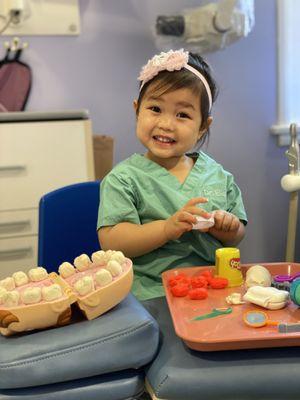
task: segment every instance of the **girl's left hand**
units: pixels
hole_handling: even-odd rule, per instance
[[[214,217],[215,223],[213,227],[208,230],[216,230],[226,232],[230,232],[237,231],[239,228],[240,224],[240,220],[234,215],[230,213],[223,210],[216,210],[218,211],[214,211]]]

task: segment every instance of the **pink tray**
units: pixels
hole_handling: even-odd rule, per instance
[[[228,305],[225,299],[229,294],[236,292],[244,294],[247,290],[244,286],[222,289],[208,289],[208,298],[204,300],[191,300],[187,297],[173,297],[168,286],[168,278],[173,275],[180,272],[184,272],[191,277],[196,276],[205,270],[209,270],[214,272],[214,267],[192,267],[166,271],[162,275],[163,283],[165,288],[167,301],[176,333],[191,349],[203,351],[214,351],[240,349],[261,348],[295,346],[300,346],[300,332],[288,333],[279,333],[276,326],[266,326],[258,328],[248,327],[243,320],[243,315],[246,311],[253,310],[263,310],[268,314],[269,320],[279,321],[284,323],[294,323],[300,321],[300,308],[291,302],[290,302],[286,308],[279,310],[268,310],[250,303],[246,303],[241,305]],[[279,274],[293,274],[300,271],[300,263],[259,263],[269,270],[272,276]],[[232,307],[233,313],[199,321],[192,321],[193,318],[210,312],[215,308],[220,308],[223,307]],[[255,264],[246,264],[241,266],[244,277],[246,270]]]

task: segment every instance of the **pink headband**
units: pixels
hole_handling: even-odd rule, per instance
[[[175,51],[171,50],[167,53],[163,52],[149,60],[147,64],[143,66],[139,76],[138,80],[142,82],[140,89],[141,90],[145,84],[147,82],[154,78],[158,73],[164,70],[170,71],[170,72],[184,68],[188,70],[198,77],[202,82],[206,90],[209,102],[209,111],[211,110],[212,104],[212,96],[210,88],[208,83],[205,77],[196,69],[188,64],[188,52],[181,49]]]

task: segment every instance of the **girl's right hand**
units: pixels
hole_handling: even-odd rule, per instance
[[[189,231],[193,229],[193,224],[197,223],[196,214],[205,218],[210,218],[211,214],[195,205],[201,203],[207,203],[208,199],[201,197],[190,199],[181,209],[180,209],[166,220],[165,221],[165,233],[168,241],[177,239],[184,233]]]

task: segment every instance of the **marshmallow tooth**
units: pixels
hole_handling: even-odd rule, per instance
[[[123,264],[125,262],[125,258],[124,254],[120,251],[116,251],[115,253],[111,255],[110,260],[111,261],[116,261],[120,264]]]
[[[91,257],[93,263],[98,264],[102,264],[106,262],[106,256],[105,251],[101,250],[100,251],[94,252]]]
[[[39,287],[27,287],[21,294],[21,300],[22,300],[24,304],[32,304],[40,302],[42,298],[41,288]]]
[[[36,267],[38,268],[33,268],[29,270],[28,274],[31,281],[33,282],[37,282],[42,280],[47,279],[48,275],[47,271],[45,268],[41,267]]]
[[[0,286],[0,305],[4,303],[6,297],[8,292],[4,287]]]
[[[64,278],[67,278],[73,275],[76,271],[74,267],[71,263],[67,262],[65,262],[61,264],[58,269],[59,274]]]
[[[42,288],[42,296],[43,300],[48,301],[52,301],[61,298],[63,294],[62,291],[61,287],[57,284],[55,284],[45,287]]]
[[[84,271],[88,269],[91,263],[91,261],[87,254],[83,254],[75,258],[74,263],[75,267],[80,271]]]
[[[114,250],[108,250],[105,252],[105,256],[106,262],[108,262],[112,259],[110,258],[117,252]]]
[[[95,279],[98,285],[103,286],[104,286],[112,282],[113,279],[111,274],[107,269],[103,268],[100,269],[100,270],[96,272],[95,277]]]
[[[27,284],[29,281],[29,279],[26,273],[22,271],[19,271],[14,273],[13,272],[12,276],[15,282],[15,285],[18,287]]]
[[[19,292],[15,290],[12,291],[8,291],[4,299],[3,305],[7,307],[14,307],[18,306],[19,302],[19,297],[20,299]]]
[[[113,277],[117,276],[121,274],[123,270],[122,271],[122,267],[117,261],[111,260],[113,261],[109,261],[106,267],[107,270],[111,273]]]
[[[83,296],[89,293],[94,290],[94,282],[91,276],[86,276],[76,281],[74,285],[75,290],[82,296]]]
[[[9,290],[14,290],[15,288],[15,282],[13,278],[12,277],[8,277],[0,281],[0,286],[5,288],[6,290],[11,291]]]

